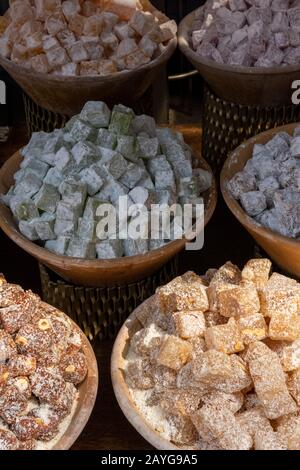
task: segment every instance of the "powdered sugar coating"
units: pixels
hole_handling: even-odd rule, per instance
[[[195,335],[184,338],[181,329],[174,328],[174,316],[177,321],[181,293],[185,302],[185,290],[179,288],[188,281],[177,278],[158,292],[163,294],[157,304],[157,297],[147,300],[147,321],[143,321],[143,327],[132,337],[126,360],[125,376],[132,398],[140,412],[151,426],[162,436],[182,448],[238,450],[279,450],[300,448],[300,426],[296,418],[300,411],[300,379],[299,348],[300,334],[291,332],[298,331],[288,312],[295,312],[298,318],[300,314],[299,282],[277,273],[270,275],[271,265],[270,260],[252,260],[248,262],[242,271],[230,263],[213,272],[204,288],[209,302],[202,314],[206,320],[204,336],[195,324]],[[164,316],[169,330],[160,330],[157,323],[158,316]],[[274,338],[274,328],[278,324],[276,331],[289,332],[288,339]],[[196,306],[199,299],[190,299],[190,311],[193,316],[198,314]],[[151,342],[158,330],[160,347]],[[197,294],[192,289],[189,295],[203,297],[202,287]],[[219,298],[224,289],[230,294],[227,298]],[[188,274],[192,284],[196,284],[195,275]],[[285,318],[278,320],[278,313],[286,312]],[[166,378],[172,369],[172,381]],[[138,316],[146,310],[141,305]],[[296,297],[297,307],[291,305]],[[286,421],[295,431],[290,431]],[[235,289],[240,295],[234,295]]]

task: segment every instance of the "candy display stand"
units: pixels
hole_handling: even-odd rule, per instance
[[[233,151],[239,144],[257,134],[272,128],[286,124],[300,121],[300,106],[288,105],[263,107],[254,105],[244,105],[229,102],[217,97],[208,87],[205,87],[204,94],[203,125],[203,140],[202,144],[203,152],[203,156],[209,163],[215,173],[219,173],[230,151]]]
[[[253,137],[245,143],[241,145],[230,155],[225,164],[221,174],[221,188],[223,196],[229,208],[234,215],[255,240],[278,266],[286,272],[298,278],[300,277],[300,242],[294,239],[283,236],[258,224],[246,214],[240,205],[231,195],[228,189],[228,183],[235,174],[243,169],[246,163],[252,156],[252,151],[255,144],[265,144],[275,135],[282,130],[292,135],[293,131],[300,124],[291,124],[270,130]]]
[[[25,238],[19,231],[10,209],[0,202],[0,227],[15,243],[40,262],[68,282],[76,285],[88,287],[108,287],[136,282],[151,276],[158,271],[185,248],[185,239],[173,241],[160,248],[141,255],[119,258],[111,260],[86,260],[58,255],[49,251]],[[22,158],[18,151],[0,168],[0,193],[5,194],[14,182],[13,176],[19,168]],[[209,222],[215,210],[217,199],[216,181],[213,179],[212,187],[204,193],[205,211],[205,225]],[[199,153],[194,152],[194,159],[193,163],[195,168],[201,167],[211,172],[209,166]]]
[[[43,298],[45,301],[62,310],[76,322],[85,333],[90,340],[103,340],[109,338],[114,338],[120,327],[124,322],[130,313],[140,304],[149,297],[155,293],[156,288],[169,282],[178,274],[178,258],[177,256],[155,273],[149,277],[138,282],[126,284],[109,288],[92,288],[82,287],[70,284],[59,278],[51,271],[40,264],[40,272]]]
[[[199,56],[192,48],[190,44],[190,31],[196,15],[197,10],[185,17],[180,23],[178,33],[178,41],[181,51],[194,66],[204,79],[207,85],[205,92],[203,120],[203,155],[211,165],[215,173],[219,172],[229,152],[246,139],[258,133],[276,126],[291,123],[300,119],[300,106],[296,106],[291,103],[292,90],[291,86],[294,80],[299,79],[300,65],[292,66],[265,68],[244,67],[220,64]]]

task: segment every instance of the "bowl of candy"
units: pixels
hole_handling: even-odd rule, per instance
[[[167,128],[157,128],[153,118],[145,115],[136,116],[132,110],[122,105],[116,105],[111,111],[104,102],[87,102],[79,115],[72,118],[63,129],[56,130],[50,134],[42,132],[33,134],[28,145],[9,159],[0,170],[0,227],[18,245],[63,278],[76,284],[92,287],[121,285],[143,279],[155,273],[184,248],[186,243],[183,232],[184,224],[172,212],[168,233],[161,225],[157,234],[153,236],[151,218],[153,206],[172,208],[174,204],[182,209],[187,203],[192,209],[199,205],[204,206],[204,214],[191,219],[192,224],[198,220],[202,229],[209,221],[216,207],[217,193],[215,180],[207,163],[185,143],[182,134]],[[106,209],[114,219],[107,218],[104,224]],[[137,236],[129,235],[137,232]]]
[[[125,103],[138,100],[155,80],[161,68],[175,51],[177,43],[177,26],[148,2],[144,2],[145,10],[139,1],[120,2],[116,0],[102,1],[98,0],[81,2],[77,0],[36,0],[34,9],[30,0],[19,0],[12,3],[5,15],[6,28],[0,37],[0,64],[31,98],[45,109],[68,116],[72,116],[78,113],[88,100],[103,100],[112,105],[121,102]]]
[[[155,295],[139,306],[126,321],[117,338],[113,350],[111,368],[112,380],[116,397],[125,416],[141,435],[157,449],[168,450],[289,450],[298,449],[300,444],[298,411],[300,403],[299,371],[300,323],[298,312],[300,296],[300,284],[295,280],[275,272],[271,273],[271,261],[262,258],[249,260],[242,270],[228,261],[221,269],[210,269],[203,277],[189,272],[158,289]]]
[[[237,148],[229,157],[224,166],[221,176],[221,187],[224,199],[233,214],[278,266],[295,276],[300,277],[300,244],[299,239],[300,215],[299,211],[300,203],[300,194],[299,190],[300,172],[299,159],[300,151],[299,124],[292,124],[267,131],[254,137]]]
[[[188,59],[200,73],[217,96],[227,101],[245,105],[275,106],[291,104],[292,83],[299,78],[300,51],[299,18],[299,6],[293,2],[268,1],[248,2],[237,0],[208,0],[204,5],[184,18],[179,26],[178,39],[180,49]]]
[[[63,313],[40,300],[38,296],[30,291],[24,291],[20,286],[8,283],[2,276],[0,282],[0,316],[1,320],[0,337],[1,360],[0,371],[0,450],[67,450],[74,444],[86,425],[92,412],[96,400],[98,384],[98,371],[96,358],[89,342],[78,326]]]

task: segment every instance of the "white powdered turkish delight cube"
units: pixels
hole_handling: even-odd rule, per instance
[[[57,204],[56,215],[58,219],[76,222],[81,212],[79,208],[77,207],[73,207],[69,205],[63,200],[62,200]]]
[[[71,59],[74,63],[79,63],[83,61],[85,61],[89,59],[88,53],[82,41],[77,41],[72,45],[67,48],[67,51]]]
[[[268,206],[269,207],[273,207],[274,205],[273,201],[274,197],[274,194],[280,187],[278,180],[274,177],[270,176],[259,182],[258,187],[260,192],[261,192],[265,195]]]
[[[78,236],[75,235],[74,234],[70,240],[69,245],[67,251],[67,255],[71,257],[87,259],[94,259],[96,256],[95,245],[92,243],[88,241],[80,239]]]
[[[28,197],[30,197],[34,195],[38,192],[42,185],[42,180],[35,174],[31,172],[27,172],[27,173],[15,187],[15,194],[20,194],[25,195]]]
[[[244,209],[248,215],[253,217],[258,215],[264,211],[267,207],[267,204],[265,195],[259,191],[249,191],[251,192],[243,193],[240,198],[241,204]]]
[[[46,36],[43,36],[43,48],[45,52],[51,49],[54,49],[59,47],[60,45],[58,41],[55,36],[48,35],[44,35]]]
[[[109,132],[107,129],[99,129],[99,131],[96,143],[101,147],[110,149],[114,150],[116,148],[117,144],[117,135]]]
[[[65,49],[59,46],[46,50],[46,54],[48,62],[51,68],[54,69],[63,65],[64,65],[70,61],[66,51]]]
[[[55,162],[55,167],[61,174],[67,173],[72,169],[73,169],[75,165],[75,161],[72,155],[67,148],[63,147],[61,147],[61,148],[55,155],[54,164]]]
[[[85,184],[79,180],[71,178],[62,182],[59,188],[59,192],[61,193],[63,201],[68,204],[74,208],[82,208],[85,202],[87,194],[87,189]]]
[[[154,118],[150,116],[146,115],[138,115],[140,116],[135,116],[132,122],[132,128],[134,133],[137,134],[144,132],[149,136],[152,137],[156,137],[156,124]]]
[[[127,22],[120,22],[114,26],[113,32],[118,38],[120,40],[127,38],[134,37],[135,35],[135,31],[131,28]]]
[[[100,60],[103,57],[104,53],[104,49],[99,42],[98,39],[94,39],[87,37],[81,37],[81,39],[88,54],[89,60],[94,61]]]
[[[136,31],[139,35],[143,36],[150,32],[153,28],[155,25],[155,18],[151,13],[147,12],[144,12],[137,10],[130,19],[129,26]]]
[[[54,230],[55,216],[56,215],[45,213],[42,216],[37,219],[35,219],[34,224],[37,234],[40,240],[44,241],[47,240],[55,239],[56,237],[53,230]]]
[[[32,69],[39,73],[45,73],[45,74],[49,72],[50,68],[47,58],[45,54],[40,54],[35,56],[30,59],[30,62]]]
[[[28,239],[31,241],[37,241],[39,238],[35,228],[34,220],[30,220],[32,221],[20,221],[19,225],[19,229],[22,235],[23,235]]]
[[[121,179],[120,177],[120,182],[128,188],[133,189],[138,183],[141,180],[145,173],[145,170],[138,165],[137,165],[133,163],[129,163],[127,169],[126,173],[122,175]]]
[[[156,194],[154,191],[150,191],[142,187],[137,186],[130,191],[128,195],[132,199],[135,204],[141,204],[150,209],[152,204],[155,204],[156,200]]]
[[[58,191],[55,187],[52,186],[47,184],[43,184],[41,188],[34,198],[34,201],[36,205],[36,207],[43,211],[50,213],[54,213],[56,209],[57,203],[58,203],[60,199],[60,195]]]
[[[127,162],[121,154],[116,151],[100,147],[101,156],[101,160],[100,165],[107,169],[111,176],[116,179],[120,179],[129,168]]]
[[[86,140],[93,141],[97,136],[97,130],[80,119],[79,119],[74,122],[72,129],[70,131],[70,135],[76,143],[80,141],[82,142]]]
[[[122,243],[125,256],[133,256],[145,254],[149,251],[149,240],[140,240],[142,239],[136,240],[128,239],[126,240],[122,240]]]
[[[90,165],[98,158],[99,152],[96,146],[89,142],[85,142],[79,141],[78,143],[74,145],[71,151],[71,153],[77,165],[81,168],[83,168]]]
[[[150,174],[153,178],[154,178],[157,172],[164,171],[172,171],[171,166],[167,159],[165,155],[161,155],[152,159],[147,162],[147,167]]]
[[[176,203],[177,199],[176,194],[171,190],[157,190],[155,191],[156,195],[156,200],[158,204],[163,205],[161,204],[166,204],[169,206],[171,206]]]
[[[122,105],[118,105],[113,108],[112,112],[111,119],[109,126],[109,131],[116,134],[121,135],[128,135],[130,130],[131,124],[135,116],[133,110]]]
[[[86,185],[89,196],[93,196],[98,192],[99,192],[104,183],[102,178],[101,176],[101,172],[100,168],[96,165],[92,165],[91,167],[83,169],[79,174],[79,175],[81,179]]]
[[[101,242],[96,244],[96,249],[97,257],[100,259],[110,259],[119,258],[123,256],[123,248],[122,244],[120,240],[105,240]]]
[[[112,180],[108,182],[107,182],[98,194],[97,197],[103,201],[109,201],[113,204],[117,204],[119,200],[119,197],[128,195],[128,188],[121,183],[117,181]]]
[[[67,19],[68,19],[74,15],[80,13],[81,9],[79,0],[69,0],[62,2],[62,9],[63,13]]]
[[[129,55],[130,54],[137,51],[138,50],[138,46],[135,40],[131,38],[126,38],[121,41],[118,46],[116,52],[117,57],[122,58]]]
[[[26,161],[26,167],[24,164],[24,168],[26,168],[25,175],[29,172],[34,174],[39,178],[43,180],[49,168],[49,166],[45,163],[36,159],[37,158],[28,158]]]
[[[173,163],[173,169],[176,180],[178,180],[184,178],[191,178],[193,174],[193,171],[191,163],[189,160],[184,161],[186,162],[181,161]]]
[[[80,117],[81,120],[89,123],[90,125],[99,129],[108,127],[110,121],[111,113],[107,105],[103,102],[90,101],[86,103],[81,112]]]
[[[100,42],[102,46],[103,46],[106,52],[107,53],[111,54],[113,52],[117,51],[117,50],[119,43],[118,38],[111,32],[103,32],[100,36]]]
[[[156,137],[152,138],[148,138],[143,136],[139,136],[138,135],[137,140],[139,146],[139,150],[141,157],[147,159],[151,159],[158,155],[160,147],[159,144],[158,140]]]
[[[75,76],[79,75],[79,68],[78,64],[71,62],[62,66],[60,71],[63,76]]]
[[[157,44],[153,41],[146,35],[147,36],[144,36],[138,44],[139,48],[144,52],[144,54],[150,58],[152,58],[157,49]]]
[[[54,233],[55,233],[57,237],[63,236],[66,237],[70,237],[76,232],[77,228],[77,221],[70,221],[56,218],[55,224],[54,227]]]
[[[61,31],[56,35],[58,40],[62,47],[67,48],[69,47],[76,42],[76,38],[75,34],[71,31],[67,29],[65,29]]]
[[[45,27],[49,35],[53,35],[54,36],[66,28],[66,22],[64,16],[59,11],[54,14],[47,17],[45,23]]]
[[[30,199],[28,200],[16,199],[15,203],[11,203],[12,212],[18,220],[24,220],[29,221],[31,220],[39,217],[39,212],[35,205]]]
[[[45,248],[52,252],[57,253],[55,254],[65,255],[69,244],[70,238],[68,237],[61,236],[54,240],[50,240],[46,241],[45,246]]]
[[[109,11],[106,11],[102,13],[101,16],[103,23],[103,31],[107,32],[111,32],[118,22],[119,21],[119,17],[118,15],[114,13]]]

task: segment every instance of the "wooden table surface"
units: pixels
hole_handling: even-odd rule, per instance
[[[148,450],[153,449],[135,430],[127,421],[119,408],[113,393],[110,377],[110,362],[113,340],[108,340],[94,345],[98,361],[100,376],[98,398],[91,418],[84,431],[73,447],[73,450]],[[247,261],[253,254],[254,245],[252,240],[230,213],[222,200],[220,195],[217,209],[205,232],[205,241],[204,248],[198,252],[184,252],[180,258],[180,271],[193,270],[200,274],[204,272],[211,267],[219,267],[228,260],[241,265]],[[0,231],[0,269],[9,281],[21,284],[25,288],[40,293],[40,280],[36,261],[11,242],[4,234]],[[27,141],[24,129],[14,129],[7,144],[0,143],[0,165]],[[201,133],[200,127],[186,126],[178,128],[184,133],[186,142],[200,149]]]

